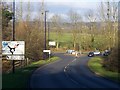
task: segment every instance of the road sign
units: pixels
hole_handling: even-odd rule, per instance
[[[43,50],[43,52],[48,52],[49,54],[49,61],[50,59],[51,50]]]
[[[49,46],[56,46],[56,42],[54,41],[49,41]]]
[[[24,60],[25,48],[25,42],[23,41],[2,41],[2,55],[6,55],[6,59],[11,60]]]
[[[43,52],[49,52],[47,53],[51,54],[51,50],[43,50]]]

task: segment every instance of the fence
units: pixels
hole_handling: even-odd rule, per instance
[[[3,56],[2,61],[2,69],[3,73],[9,73],[12,69],[12,60],[6,60]],[[24,60],[15,60],[15,68],[18,69],[16,68],[21,68],[26,66],[30,64],[30,63],[33,61],[27,58]]]

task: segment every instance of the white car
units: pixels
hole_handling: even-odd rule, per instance
[[[71,53],[74,55],[77,53],[74,51]]]
[[[71,54],[76,51],[74,50],[67,50],[66,53]]]
[[[100,51],[94,51],[94,53],[93,51],[94,55],[100,55],[101,54]]]

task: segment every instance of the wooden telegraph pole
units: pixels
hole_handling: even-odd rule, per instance
[[[13,29],[12,36],[12,40],[15,41],[15,0],[13,0]],[[12,66],[12,72],[15,73],[15,61],[13,60],[12,64],[13,68]],[[13,57],[13,52],[12,55]]]

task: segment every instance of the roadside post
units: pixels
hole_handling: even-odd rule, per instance
[[[49,61],[50,59],[51,50],[43,50],[44,53],[49,53]]]

